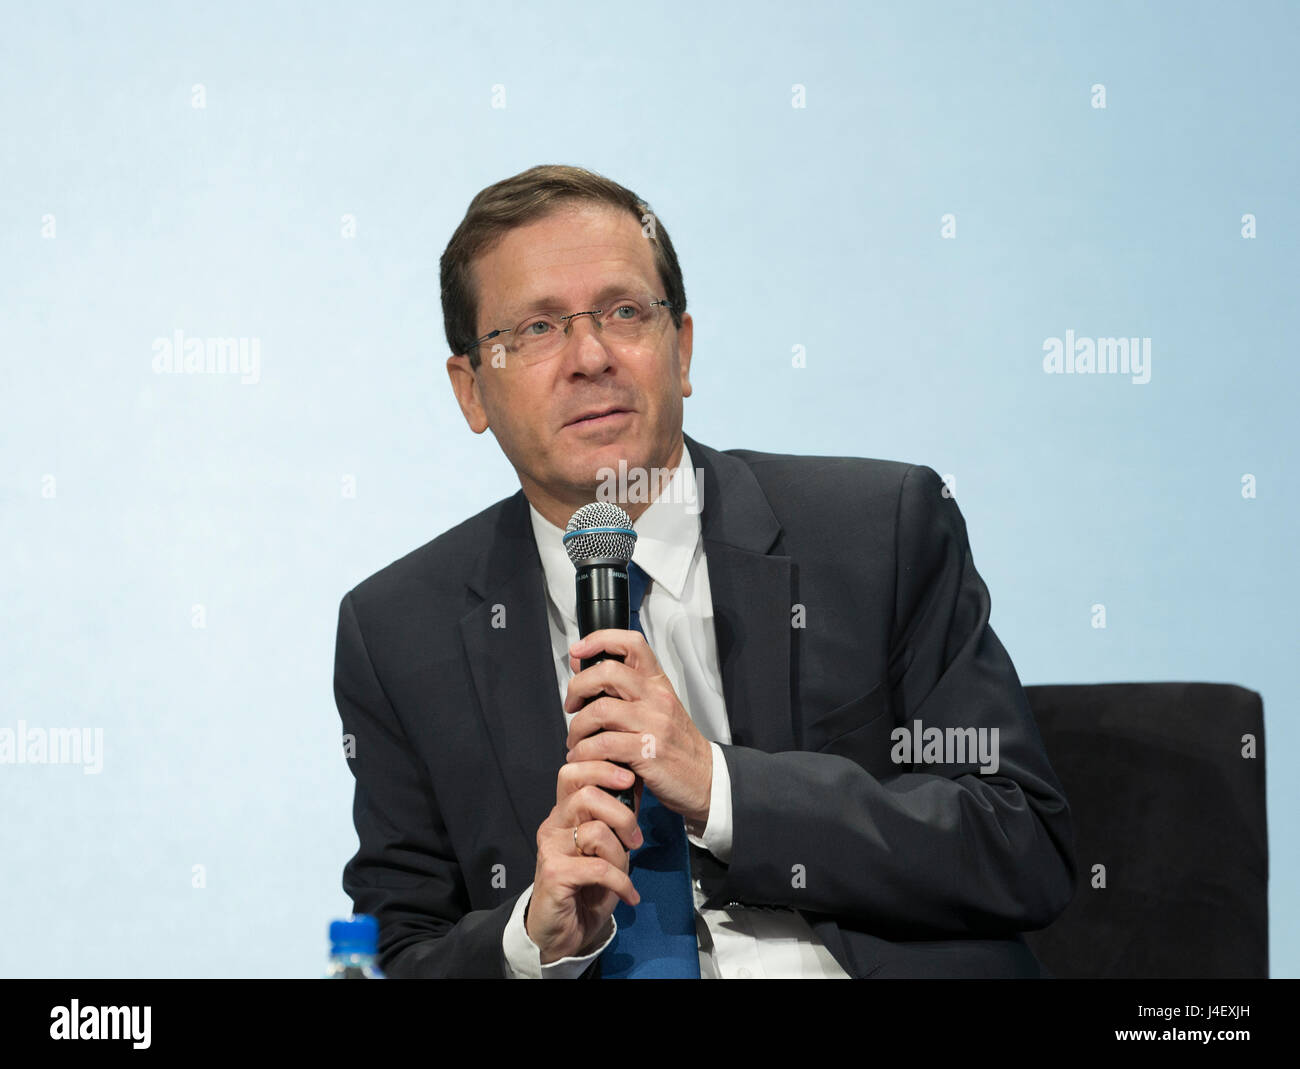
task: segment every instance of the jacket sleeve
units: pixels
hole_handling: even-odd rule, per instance
[[[374,915],[380,923],[379,965],[389,977],[506,977],[502,935],[518,895],[489,910],[470,910],[468,895],[441,817],[433,787],[413,757],[413,750],[372,666],[350,592],[340,603],[333,688],[345,736],[345,751],[355,782],[353,814],[360,848],[344,868],[343,888],[353,901],[355,912]]]
[[[895,606],[887,677],[863,706],[862,724],[824,751],[769,753],[746,747],[723,746],[734,800],[732,856],[706,889],[710,906],[733,901],[819,912],[877,932],[924,937],[1008,934],[1047,926],[1073,897],[1075,877],[1071,817],[1011,660],[989,626],[990,596],[973,563],[963,518],[935,471],[913,465],[901,479],[895,525]],[[969,741],[969,728],[984,729],[999,762],[993,775],[981,772],[975,760],[911,763],[912,744],[893,750],[898,726],[914,730],[919,720],[922,731],[954,729]]]

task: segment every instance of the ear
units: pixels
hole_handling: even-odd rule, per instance
[[[693,337],[693,321],[689,313],[683,313],[683,319],[682,324],[677,333],[677,345],[680,362],[680,369],[682,397],[690,397],[692,389],[689,379],[689,371],[692,353]]]
[[[482,434],[489,426],[487,415],[482,401],[477,373],[471,368],[468,355],[460,354],[448,358],[446,365],[454,394],[469,427],[475,434]]]

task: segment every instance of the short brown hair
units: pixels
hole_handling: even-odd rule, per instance
[[[477,336],[478,299],[471,270],[472,261],[512,229],[537,220],[568,201],[601,202],[628,211],[644,229],[647,215],[653,215],[647,203],[632,191],[603,176],[581,168],[562,165],[539,165],[483,189],[474,197],[441,257],[441,295],[445,334],[453,355],[467,353]],[[675,327],[680,328],[686,307],[686,296],[680,266],[667,230],[656,215],[647,238],[653,245],[655,262]],[[481,358],[478,349],[468,353],[472,369],[477,369]]]

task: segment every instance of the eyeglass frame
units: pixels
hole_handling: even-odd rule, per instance
[[[493,330],[486,335],[478,339],[468,346],[465,351],[467,355],[485,342],[504,334],[515,332],[520,324],[515,327]],[[599,309],[587,311],[576,312],[557,317],[559,321],[565,324],[562,332],[567,335],[570,328],[570,321],[580,316],[589,315],[594,317],[602,315],[606,309]],[[650,303],[650,307],[664,306],[671,314],[673,310],[672,302],[665,297],[653,299]],[[533,317],[529,315],[519,322],[526,323]]]

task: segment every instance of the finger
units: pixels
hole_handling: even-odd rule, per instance
[[[566,737],[566,746],[571,749],[581,739],[606,731],[627,732],[639,735],[643,730],[648,708],[645,702],[632,701],[610,696],[596,698],[574,715]]]
[[[621,661],[603,660],[585,669],[575,669],[576,673],[568,682],[563,708],[566,713],[572,713],[580,709],[591,699],[603,693],[626,700],[634,700],[642,696],[645,690],[644,677],[641,672]]]
[[[569,651],[571,658],[589,659],[602,652],[619,655],[633,667],[650,663],[658,665],[643,633],[633,630],[601,629],[592,632],[571,645]]]
[[[573,855],[571,844],[568,853],[549,853],[544,857],[539,857],[534,898],[548,901],[554,906],[582,892],[599,886],[611,892],[630,905],[637,905],[640,897],[627,873],[601,857]]]
[[[576,741],[566,754],[566,762],[582,762],[601,761],[625,766],[640,774],[645,762],[643,732],[629,732],[606,729]]]
[[[557,777],[557,804],[569,795],[589,784],[614,790],[623,790],[635,783],[635,774],[628,769],[612,763],[603,761],[567,762],[560,767]]]
[[[622,871],[627,872],[630,865],[630,853],[609,826],[600,821],[588,821],[577,828],[574,840],[577,845],[576,856],[598,856]]]
[[[563,852],[572,854],[572,829],[592,820],[599,821],[610,827],[629,851],[642,845],[643,838],[634,812],[600,787],[586,785],[557,804],[552,814],[551,827]],[[568,842],[563,841],[568,835]]]
[[[628,873],[599,857],[572,857],[565,860],[571,863],[575,876],[574,887],[601,886],[614,893],[631,907],[640,904],[640,896],[632,882]]]

